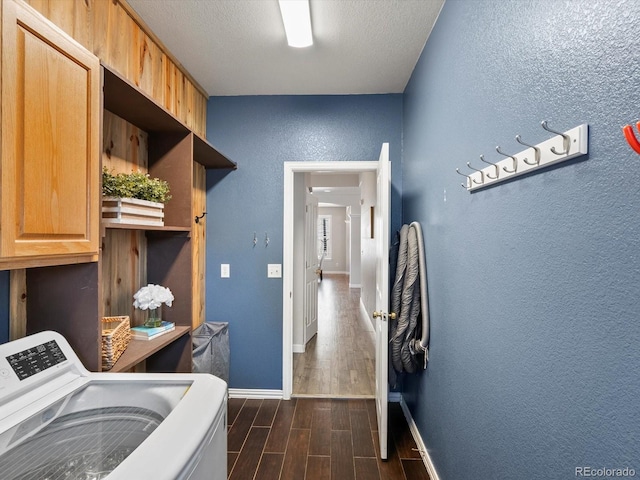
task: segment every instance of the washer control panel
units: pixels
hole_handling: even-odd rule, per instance
[[[55,340],[51,340],[45,343],[29,348],[6,357],[7,361],[15,373],[19,380],[23,380],[65,361],[66,357]]]
[[[48,331],[35,334],[0,345],[0,407],[7,401],[17,396],[27,394],[36,388],[60,377],[65,372],[73,370],[77,376],[84,370],[79,360],[64,337],[55,332]]]

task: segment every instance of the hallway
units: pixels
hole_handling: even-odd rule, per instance
[[[307,344],[305,353],[293,353],[293,395],[338,398],[374,397],[375,393],[375,356],[374,331],[372,325],[360,317],[360,289],[349,289],[348,274],[325,274],[318,287],[318,333]]]

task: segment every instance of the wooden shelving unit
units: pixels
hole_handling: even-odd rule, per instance
[[[102,244],[98,262],[28,269],[27,274],[27,333],[48,329],[57,330],[66,337],[86,367],[93,371],[101,371],[101,317],[107,315],[129,315],[135,320],[131,297],[140,287],[150,283],[159,284],[169,288],[175,296],[173,307],[163,310],[163,319],[176,323],[176,330],[148,342],[133,340],[111,371],[127,371],[144,361],[147,372],[191,372],[192,275],[193,271],[191,234],[194,223],[193,200],[193,162],[215,169],[237,169],[235,164],[126,79],[103,64],[103,108],[125,123],[143,132],[148,141],[148,171],[151,176],[169,181],[172,198],[165,206],[164,226],[157,226],[101,224]]]

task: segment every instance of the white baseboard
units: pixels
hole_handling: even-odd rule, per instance
[[[295,353],[304,353],[305,351],[305,345],[303,344],[293,344],[292,347],[292,352]]]
[[[264,399],[283,399],[283,390],[256,389],[244,389],[228,388],[229,398],[241,398]]]
[[[422,459],[431,480],[439,480],[437,473],[416,424],[412,417],[411,413],[402,396],[399,392],[389,392],[389,398],[391,402],[391,395],[396,395],[400,397],[399,401],[405,417]]]
[[[359,289],[361,288],[361,284],[355,284],[349,283],[349,288],[354,288],[355,290],[355,288]]]

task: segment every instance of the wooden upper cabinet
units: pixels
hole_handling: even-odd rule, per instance
[[[2,84],[1,89],[2,115],[1,119],[2,157],[0,201],[0,268],[29,266],[29,258],[37,264],[71,263],[96,260],[99,248],[100,192],[99,151],[101,107],[101,77],[99,60],[30,7],[18,0],[2,0]]]

